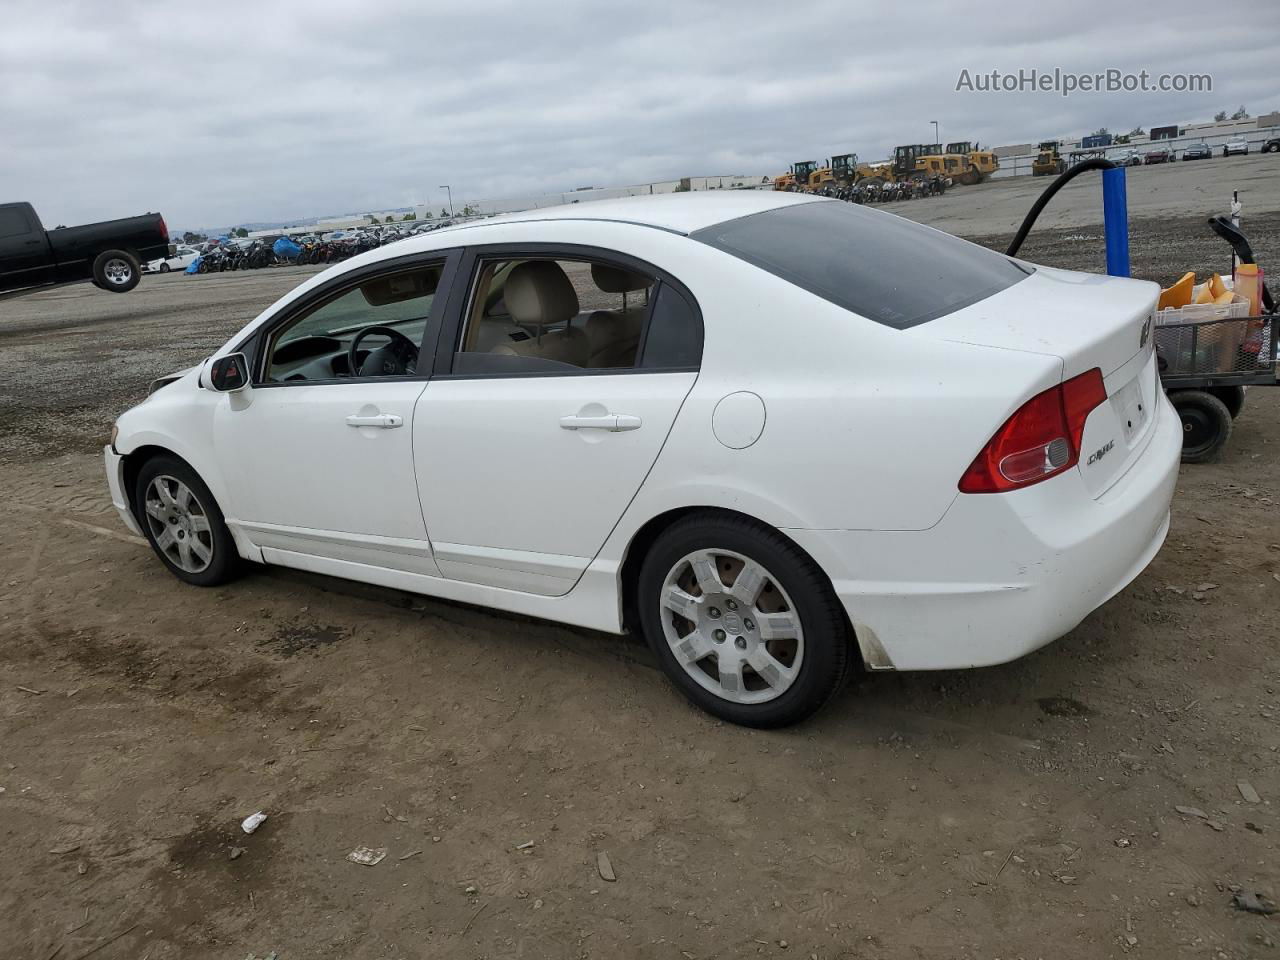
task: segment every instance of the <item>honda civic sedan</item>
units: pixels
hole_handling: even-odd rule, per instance
[[[433,232],[361,255],[311,278],[261,313],[201,365],[155,382],[149,398],[120,416],[104,454],[111,498],[124,523],[149,541],[162,564],[187,584],[220,585],[250,561],[285,566],[612,632],[640,631],[676,687],[701,708],[732,722],[767,727],[796,722],[826,703],[852,669],[927,671],[1004,663],[1063,635],[1142,572],[1165,540],[1181,445],[1181,424],[1159,387],[1151,332],[1157,285],[1033,266],[877,210],[828,199],[769,191],[655,196],[537,210]]]

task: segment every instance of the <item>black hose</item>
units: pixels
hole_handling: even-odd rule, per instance
[[[1092,170],[1103,170],[1116,168],[1116,164],[1106,159],[1094,157],[1081,161],[1060,174],[1042,194],[1028,212],[1006,252],[1007,256],[1015,256],[1035,222],[1039,214],[1057,192],[1071,180],[1082,173]]]

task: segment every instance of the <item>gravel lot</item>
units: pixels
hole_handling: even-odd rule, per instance
[[[0,954],[35,960],[215,958],[302,958],[816,956],[822,958],[1274,957],[1280,921],[1232,909],[1235,888],[1280,898],[1280,739],[1274,603],[1280,600],[1279,404],[1274,391],[1253,390],[1221,463],[1183,468],[1169,543],[1144,575],[1064,639],[1014,664],[976,672],[862,676],[821,716],[797,729],[763,734],[722,725],[682,704],[639,643],[289,571],[261,570],[228,587],[202,592],[171,579],[110,513],[96,455],[113,417],[157,375],[194,362],[311,271],[301,268],[195,278],[149,277],[128,297],[76,286],[0,303],[0,482],[8,519],[0,535]],[[1230,190],[1225,171],[1260,171],[1267,156],[1131,171],[1130,204],[1141,213],[1150,193],[1171,206],[1133,224],[1134,272],[1157,280],[1224,265],[1227,250],[1202,224]],[[986,184],[895,208],[1002,248],[1041,179]],[[1023,254],[1041,262],[1096,270],[1103,259],[1093,188],[1060,195],[1068,223],[1034,233]],[[1280,202],[1249,199],[1245,224],[1264,263],[1280,261]],[[343,859],[361,844],[390,850],[373,868]],[[251,837],[237,823],[260,808],[270,816]],[[617,881],[600,878],[598,854],[610,858]],[[1280,176],[1250,186],[1280,195]]]

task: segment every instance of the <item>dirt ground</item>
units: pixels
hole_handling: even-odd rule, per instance
[[[130,297],[77,286],[0,304],[0,482],[7,520],[0,532],[0,956],[36,960],[315,958],[645,957],[996,958],[1184,957],[1217,960],[1279,956],[1280,920],[1233,909],[1235,890],[1280,898],[1280,687],[1274,607],[1280,598],[1280,391],[1253,390],[1221,462],[1182,469],[1168,544],[1139,580],[1063,639],[1016,663],[983,671],[861,676],[818,718],[792,730],[760,733],[718,723],[681,702],[639,642],[281,570],[261,569],[219,590],[192,589],[171,578],[111,514],[95,448],[151,377],[196,361],[307,271],[281,270],[203,278],[151,277]],[[1223,265],[1226,250],[1197,215],[1134,222],[1135,272],[1157,279]],[[1103,252],[1098,228],[1034,233],[1023,254],[1038,261],[1096,270]],[[1280,256],[1280,215],[1248,222],[1263,262]],[[360,845],[388,850],[374,867],[345,860]],[[269,819],[251,836],[238,823],[260,809]],[[978,237],[1002,247],[1014,224]],[[606,854],[617,880],[601,878],[599,855]]]

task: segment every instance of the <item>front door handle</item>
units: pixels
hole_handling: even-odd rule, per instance
[[[353,415],[346,418],[346,425],[354,427],[374,427],[388,429],[402,426],[404,422],[402,416],[391,414],[377,414],[375,415]]]
[[[591,429],[598,429],[613,432],[619,432],[639,429],[642,424],[641,418],[632,415],[618,414],[607,414],[596,416],[569,415],[560,418],[560,427],[568,430]]]

